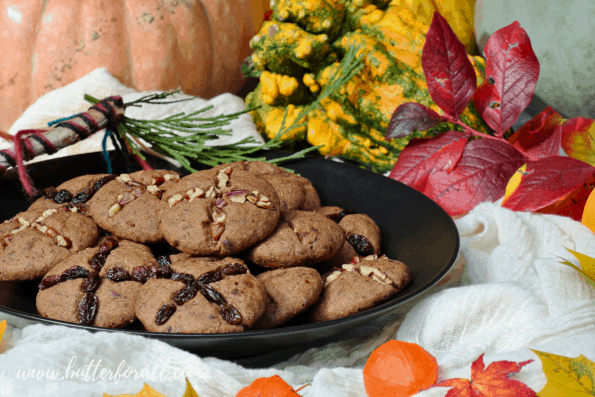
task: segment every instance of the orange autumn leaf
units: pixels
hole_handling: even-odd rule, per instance
[[[131,395],[132,394],[124,394],[115,396],[111,396],[104,393],[104,397],[167,397],[162,394],[155,391],[155,390],[145,383],[143,387],[139,393]],[[198,397],[198,395],[186,377],[186,388],[185,392],[182,397]]]
[[[280,377],[275,375],[267,378],[263,377],[255,380],[250,385],[245,387],[238,392],[235,397],[300,397],[295,390]]]
[[[537,397],[537,394],[525,384],[519,381],[509,378],[520,371],[522,367],[534,360],[530,360],[519,363],[507,361],[500,361],[492,362],[486,369],[483,360],[483,354],[471,364],[471,380],[460,378],[447,379],[431,387],[453,387],[444,397]]]

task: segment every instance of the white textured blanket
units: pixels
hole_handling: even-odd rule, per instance
[[[90,333],[57,326],[30,325],[23,328],[10,324],[0,350],[0,396],[71,396],[84,397],[138,393],[144,382],[166,397],[183,396],[186,376],[200,397],[231,397],[258,377],[277,374],[295,387],[312,383],[299,393],[306,397],[365,396],[362,368],[372,350],[391,338],[418,343],[436,357],[440,368],[440,378],[470,377],[470,364],[484,352],[486,365],[495,360],[535,360],[514,377],[538,392],[546,383],[539,359],[528,348],[573,357],[582,354],[595,362],[595,291],[572,269],[560,264],[556,255],[577,263],[564,247],[595,257],[595,236],[586,228],[571,219],[555,216],[513,212],[502,208],[496,203],[482,203],[456,222],[462,241],[461,251],[456,265],[439,286],[403,309],[407,315],[383,319],[340,336],[325,346],[298,351],[293,357],[266,369],[246,369],[228,361],[192,355],[156,341],[120,333]],[[103,96],[115,93],[135,95],[115,82],[107,82]],[[10,131],[41,126],[27,124],[26,119],[34,114],[34,105]],[[47,114],[35,121],[44,123],[83,109]],[[434,388],[417,396],[444,396],[449,388]],[[247,124],[238,130],[257,132],[247,119]],[[73,85],[93,75],[105,77],[105,72],[96,71]],[[100,150],[97,142],[93,148],[83,147],[83,151]],[[72,103],[72,98],[56,97],[65,103]]]

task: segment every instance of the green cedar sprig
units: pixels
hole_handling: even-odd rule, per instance
[[[313,103],[302,110],[291,125],[284,127],[288,111],[285,111],[279,131],[274,138],[263,144],[258,143],[252,136],[232,144],[219,146],[206,146],[206,142],[222,136],[231,136],[231,130],[222,128],[238,117],[255,109],[248,109],[239,112],[207,118],[200,118],[200,114],[214,107],[210,106],[188,114],[182,112],[157,120],[139,120],[125,116],[118,126],[118,131],[128,143],[133,152],[144,160],[138,140],[141,139],[150,144],[153,151],[177,160],[187,171],[196,172],[190,165],[190,159],[209,166],[214,166],[224,163],[252,160],[267,161],[265,157],[251,157],[253,153],[265,149],[279,149],[283,143],[281,137],[293,129],[305,126],[306,122],[299,123],[307,114],[320,104],[321,100],[332,94],[359,72],[363,66],[361,58],[356,58],[357,48],[352,47],[345,55],[339,67],[339,72],[323,90]],[[124,105],[128,106],[139,106],[144,103],[155,104],[167,104],[190,100],[194,98],[166,101],[160,101],[180,92],[178,91],[147,95]],[[304,149],[285,157],[267,160],[273,164],[295,159],[303,158],[305,154],[318,149],[323,145]],[[99,100],[89,95],[85,95],[85,100],[96,104]]]

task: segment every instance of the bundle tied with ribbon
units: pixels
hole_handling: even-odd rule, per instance
[[[13,142],[13,147],[0,151],[0,176],[12,167],[16,167],[20,180],[27,195],[34,196],[38,193],[25,169],[24,162],[42,154],[53,154],[58,150],[71,145],[90,136],[101,129],[106,128],[106,137],[111,135],[114,146],[121,148],[123,143],[120,135],[111,133],[124,118],[125,106],[120,96],[110,96],[95,104],[86,112],[81,113],[65,120],[61,119],[49,124],[52,128],[48,130],[34,129],[21,130],[14,136],[0,130],[0,137]]]

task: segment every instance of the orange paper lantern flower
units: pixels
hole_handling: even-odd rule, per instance
[[[377,348],[371,355],[363,370],[365,390],[370,397],[378,397],[393,396],[406,397],[411,396],[436,383],[438,376],[438,366],[434,357],[417,344],[400,341],[392,340]]]

